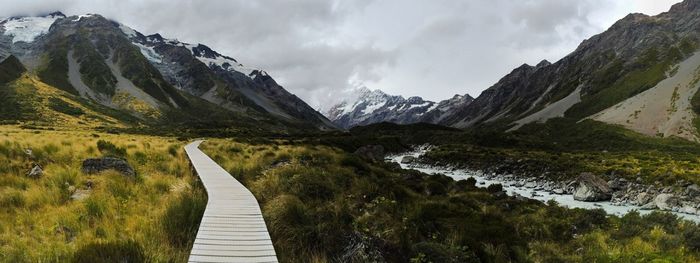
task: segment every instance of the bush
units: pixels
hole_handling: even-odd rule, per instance
[[[492,193],[496,193],[504,191],[503,190],[503,186],[500,184],[492,184],[487,187],[487,191]]]
[[[49,107],[54,110],[58,112],[73,116],[79,116],[84,114],[84,111],[80,108],[74,106],[58,98],[50,98],[49,101]]]
[[[432,196],[445,195],[447,192],[447,188],[442,183],[434,181],[428,181],[425,188],[428,195]]]
[[[180,195],[177,199],[170,203],[162,218],[162,226],[171,244],[181,247],[186,247],[191,245],[189,241],[193,241],[195,239],[207,201],[204,193],[198,191]]]
[[[436,262],[455,263],[480,262],[473,253],[469,253],[464,251],[460,251],[451,247],[442,244],[429,242],[421,242],[412,246],[413,254],[410,261],[412,263],[423,263]]]
[[[97,147],[100,152],[105,156],[118,157],[124,158],[126,155],[126,149],[122,147],[118,147],[112,143],[108,141],[103,140],[99,140],[97,143]]]
[[[22,193],[22,192],[15,190],[10,190],[1,194],[0,199],[0,207],[20,207],[24,206],[25,202],[25,199]]]
[[[105,214],[106,210],[106,205],[105,200],[101,199],[98,198],[93,196],[85,200],[84,207],[85,205],[86,212],[89,217],[94,218],[99,218],[103,216]]]
[[[89,244],[78,249],[74,255],[72,261],[76,263],[92,263],[127,262],[132,263],[145,262],[146,260],[143,247],[135,241],[130,240],[128,241],[116,241],[104,243],[98,242]]]

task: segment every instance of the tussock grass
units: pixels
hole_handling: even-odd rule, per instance
[[[250,189],[259,201],[280,262],[636,262],[637,258],[643,261],[697,262],[700,258],[700,226],[681,220],[670,214],[653,213],[645,216],[633,213],[621,218],[607,215],[601,210],[566,209],[553,202],[546,204],[500,195],[501,187],[475,188],[475,180],[454,181],[445,175],[427,175],[380,163],[368,163],[353,155],[332,147],[270,140],[258,144],[238,140],[212,139],[201,145],[202,149]]]
[[[189,162],[180,149],[184,146],[185,142],[166,137],[108,134],[85,131],[30,131],[7,126],[0,126],[0,214],[0,262],[144,262],[186,262],[201,216],[200,210],[206,203],[206,196],[189,167]],[[128,178],[114,171],[107,171],[93,175],[83,174],[80,167],[83,159],[104,155],[118,156],[126,159],[138,173],[137,178]],[[44,175],[37,179],[27,178],[26,173],[36,164],[42,165]],[[89,197],[81,200],[72,200],[71,196],[78,190],[89,191]],[[175,222],[166,227],[163,222]]]

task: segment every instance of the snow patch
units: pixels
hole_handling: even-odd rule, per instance
[[[31,17],[11,18],[4,23],[5,30],[4,35],[9,35],[13,36],[12,43],[23,42],[29,43],[32,42],[38,37],[48,32],[52,24],[62,16],[50,15],[52,16],[40,17]]]
[[[137,32],[133,29],[123,24],[119,24],[119,27],[122,32],[131,38],[131,37],[135,37],[137,36]]]
[[[72,20],[72,22],[77,22],[81,20],[82,18],[87,17],[91,17],[95,15],[93,14],[84,14],[86,15],[81,15],[76,18],[77,19]]]
[[[162,63],[162,56],[157,53],[154,49],[153,47],[149,47],[144,45],[137,42],[133,42],[133,44],[137,46],[140,50],[143,55],[150,61],[156,63]]]
[[[252,72],[256,69],[246,67],[239,63],[233,60],[226,58],[222,56],[216,56],[215,58],[195,57],[206,65],[210,67],[214,65],[230,71],[236,71],[244,74],[250,76]],[[192,47],[195,46],[188,44],[184,44],[192,53]],[[259,71],[262,76],[267,76],[267,73],[263,71]]]
[[[409,108],[409,109],[425,107],[430,105],[432,103],[430,102],[425,102],[422,104],[411,104]]]
[[[381,108],[386,105],[386,102],[384,101],[381,102],[367,105],[362,111],[362,115],[371,114],[373,113],[377,110]]]

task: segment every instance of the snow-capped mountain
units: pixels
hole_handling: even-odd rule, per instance
[[[97,14],[69,16],[57,12],[42,16],[0,19],[0,61],[10,56],[16,57],[30,72],[35,73],[42,82],[110,108],[127,111],[139,118],[154,117],[171,117],[173,111],[185,111],[194,112],[200,110],[198,106],[219,108],[230,112],[230,116],[246,116],[258,119],[269,119],[294,124],[311,125],[323,129],[331,129],[335,126],[326,118],[297,97],[278,85],[272,77],[263,70],[245,66],[233,58],[219,53],[202,44],[191,44],[165,38],[158,34],[145,35],[124,24],[109,20]]]
[[[434,123],[442,119],[445,114],[458,105],[471,102],[472,97],[468,95],[456,95],[452,98],[438,103],[431,101],[425,100],[420,97],[413,97],[405,98],[401,96],[390,95],[378,90],[373,91],[365,87],[355,89],[346,91],[342,94],[342,100],[327,108],[322,110],[325,115],[338,126],[345,128],[382,122],[390,122],[400,124],[405,124],[421,122],[427,122]]]

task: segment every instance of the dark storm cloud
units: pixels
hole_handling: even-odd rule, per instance
[[[544,58],[554,61],[572,51],[580,41],[604,29],[617,19],[630,12],[665,11],[674,0],[493,0],[489,1],[463,0],[408,1],[402,0],[230,0],[195,1],[79,0],[8,1],[0,0],[0,17],[19,15],[34,15],[59,10],[69,15],[98,13],[123,23],[145,34],[160,33],[165,37],[192,43],[203,43],[248,65],[265,69],[290,91],[305,99],[314,107],[332,100],[337,91],[362,85],[404,95],[420,95],[436,101],[456,93],[477,95],[513,68],[524,63],[535,63]]]

